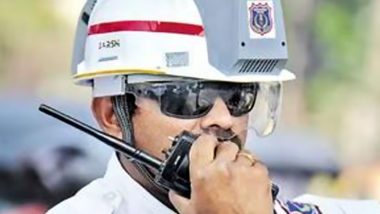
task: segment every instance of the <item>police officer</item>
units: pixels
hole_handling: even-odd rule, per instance
[[[225,61],[211,63],[203,25],[199,11],[193,0],[90,0],[86,5],[79,24],[78,36],[74,54],[74,79],[76,83],[93,87],[93,96],[92,109],[99,126],[107,133],[131,143],[136,147],[160,159],[166,158],[162,152],[170,148],[171,143],[167,138],[175,136],[184,130],[200,135],[193,145],[190,152],[190,168],[191,196],[189,200],[156,184],[153,180],[155,170],[136,164],[117,152],[111,159],[104,177],[94,181],[80,191],[76,195],[53,208],[49,213],[227,213],[272,214],[274,209],[277,213],[345,213],[337,207],[336,211],[330,212],[323,198],[320,205],[313,203],[313,198],[304,198],[309,204],[291,202],[283,203],[272,198],[271,190],[272,184],[266,168],[255,155],[243,149],[245,144],[247,131],[251,127],[258,135],[265,136],[271,133],[275,127],[281,102],[282,82],[294,79],[294,75],[284,69],[283,59],[274,57],[269,59],[264,53],[251,59],[241,59],[233,70],[218,68],[218,64],[223,65]],[[247,31],[250,39],[267,42],[283,31],[274,22],[282,19],[275,16],[278,2],[269,0],[252,0],[245,5],[247,18]],[[210,12],[204,16],[214,16]]]

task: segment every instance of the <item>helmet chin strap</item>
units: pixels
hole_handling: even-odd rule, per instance
[[[135,107],[136,109],[135,102],[133,95],[128,95],[115,96],[111,98],[115,114],[121,128],[124,141],[128,142],[134,146],[135,142],[134,141],[134,131],[132,121],[132,117]],[[167,194],[168,190],[167,190],[159,185],[154,181],[154,174],[146,167],[141,164],[132,161],[134,165],[139,172],[146,180],[151,185],[161,192]]]

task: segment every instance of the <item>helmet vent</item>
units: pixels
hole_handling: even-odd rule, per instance
[[[239,70],[239,73],[270,73],[272,72],[279,61],[280,60],[241,60],[238,62],[238,66],[242,65],[241,66]]]

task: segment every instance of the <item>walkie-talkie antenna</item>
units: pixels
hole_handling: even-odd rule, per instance
[[[39,108],[40,111],[59,120],[80,130],[94,137],[118,151],[124,154],[128,157],[146,166],[154,168],[158,170],[162,167],[162,161],[146,153],[131,146],[126,142],[122,140],[110,135],[100,131],[92,127],[69,116],[49,106],[42,104]]]

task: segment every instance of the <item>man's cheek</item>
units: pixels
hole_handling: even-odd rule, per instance
[[[242,117],[237,119],[233,128],[233,130],[239,137],[242,143],[245,144],[246,139],[248,130],[249,129],[248,124],[248,116],[244,116]]]
[[[198,129],[199,129],[197,125],[197,120],[185,119],[180,119],[168,117],[167,116],[165,122],[167,123],[166,125],[170,131],[170,135],[166,136],[169,137],[174,137],[180,134],[184,131],[192,131]]]
[[[248,121],[249,121],[247,116],[242,116],[244,117],[235,118],[234,124],[233,127],[234,130],[237,130],[241,132],[246,131],[248,128],[248,124],[249,126]]]

